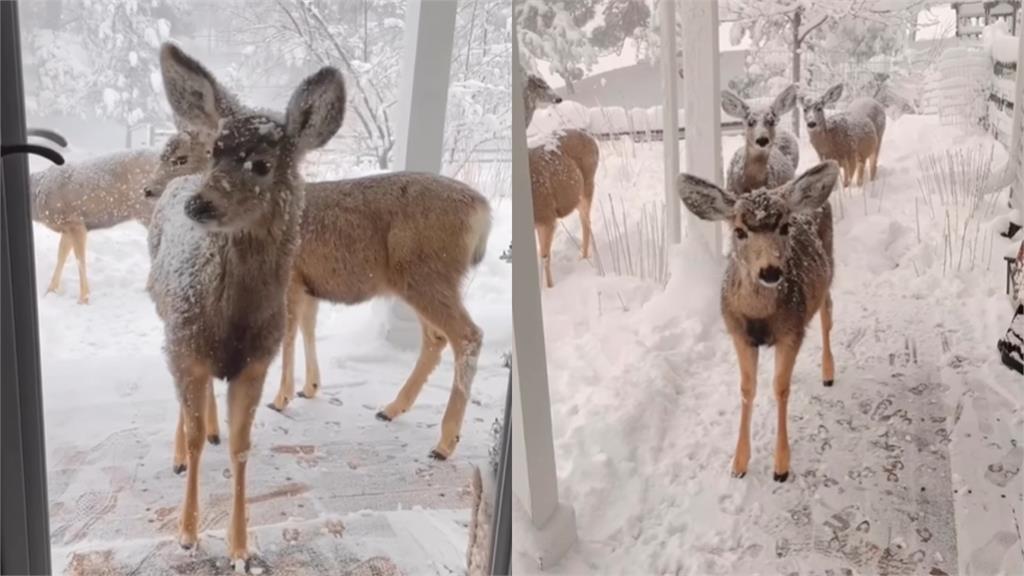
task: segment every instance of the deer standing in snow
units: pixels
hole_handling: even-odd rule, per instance
[[[213,378],[228,380],[229,443],[234,495],[227,537],[230,556],[237,566],[248,558],[246,508],[246,465],[251,445],[251,429],[266,373],[283,339],[286,321],[285,297],[299,243],[304,197],[303,182],[296,166],[305,153],[326,143],[340,128],[345,110],[345,86],[340,72],[327,66],[303,81],[292,95],[285,116],[255,111],[239,104],[203,66],[172,44],[163,44],[160,55],[165,94],[179,124],[211,136],[210,161],[200,173],[172,180],[157,204],[149,233],[149,248],[152,262],[147,288],[165,327],[165,350],[180,402],[180,419],[187,455],[187,484],[181,515],[179,542],[186,549],[197,544],[199,466]]]
[[[281,412],[295,396],[294,373],[295,340],[301,328],[305,353],[305,385],[299,396],[314,398],[321,384],[315,341],[316,318],[320,300],[351,305],[384,295],[398,296],[416,310],[422,327],[421,352],[414,369],[395,399],[376,414],[379,419],[391,421],[410,409],[450,342],[456,359],[453,387],[442,424],[442,437],[430,455],[441,460],[450,456],[456,448],[482,342],[482,333],[464,307],[461,288],[469,269],[484,259],[491,221],[490,209],[486,198],[462,182],[430,173],[396,172],[346,180],[306,183],[305,205],[300,228],[301,239],[287,296],[287,322],[283,345],[282,376],[279,391],[270,407]],[[147,188],[147,195],[158,197],[169,181],[204,169],[209,157],[201,134],[182,131],[167,141],[160,165]],[[174,469],[183,470],[183,451],[177,450]]]
[[[820,313],[823,341],[822,378],[825,386],[833,386],[834,366],[830,343],[832,304],[830,293],[834,265],[831,209],[828,200],[838,178],[839,170],[835,162],[827,161],[812,168],[794,180],[774,189],[762,188],[741,196],[690,174],[680,174],[677,191],[688,209],[703,220],[728,222],[734,230],[732,248],[721,291],[721,311],[727,329],[733,341],[740,367],[742,400],[739,437],[731,471],[735,477],[742,477],[747,473],[750,454],[750,423],[756,389],[758,355],[760,346],[776,346],[774,390],[777,406],[777,439],[774,462],[774,481],[785,482],[790,472],[790,453],[787,429],[787,410],[793,369],[808,324],[816,312]]]
[[[885,129],[885,112],[879,103],[870,98],[857,99],[843,112],[825,115],[825,106],[838,101],[843,91],[843,83],[830,87],[819,99],[802,98],[807,129],[810,140],[821,160],[836,160],[843,170],[843,187],[849,187],[856,177],[856,185],[863,186],[865,167],[870,163],[871,179],[875,179],[882,134]]]
[[[734,153],[727,172],[727,189],[737,196],[761,188],[776,188],[793,179],[799,163],[798,141],[790,132],[776,129],[779,119],[795,107],[797,96],[797,85],[790,85],[765,109],[753,109],[743,100],[729,91],[722,91],[722,110],[729,115],[744,121],[745,129],[745,144]]]
[[[553,284],[550,267],[551,248],[558,219],[566,217],[576,209],[579,215],[582,227],[582,258],[588,258],[591,241],[591,223],[590,214],[594,193],[594,180],[599,160],[599,149],[596,140],[584,131],[573,129],[568,129],[552,135],[549,141],[542,145],[530,148],[529,157],[534,219],[547,286],[552,288]],[[543,79],[533,75],[528,75],[523,91],[528,126],[538,102],[558,103],[562,100]]]
[[[31,176],[31,207],[33,219],[61,235],[56,266],[46,293],[59,290],[63,269],[70,250],[74,250],[79,272],[79,303],[89,303],[90,291],[86,270],[86,239],[89,231],[112,227],[128,220],[137,220],[147,227],[153,210],[153,203],[145,199],[140,192],[158,162],[157,152],[150,150],[130,150],[116,152],[79,162],[50,167]]]

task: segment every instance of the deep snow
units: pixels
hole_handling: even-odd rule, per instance
[[[833,341],[837,375],[835,388],[820,385],[820,324],[813,319],[796,367],[789,410],[792,476],[784,485],[771,481],[775,402],[770,388],[774,352],[762,350],[752,429],[752,467],[744,480],[728,475],[739,421],[739,369],[718,311],[719,281],[725,263],[688,242],[672,252],[667,288],[631,277],[599,276],[591,262],[582,262],[566,228],[579,238],[577,217],[563,219],[553,250],[554,288],[542,291],[560,497],[576,510],[579,543],[551,573],[666,574],[1024,574],[1024,554],[1018,526],[1024,521],[1021,493],[1022,381],[999,363],[995,345],[1010,318],[1001,257],[1011,245],[996,235],[999,209],[981,229],[985,245],[991,240],[991,262],[963,272],[942,274],[942,213],[933,218],[921,208],[919,242],[915,217],[917,154],[992,143],[986,134],[965,135],[932,116],[904,116],[890,123],[883,143],[877,184],[834,194],[836,265]],[[596,196],[624,202],[635,219],[643,205],[663,199],[661,145],[619,141],[602,143]],[[516,573],[533,573],[530,550],[516,549]],[[818,160],[803,134],[799,174]],[[593,217],[598,249],[607,251],[605,222]],[[727,160],[743,141],[735,136],[723,138],[723,157]],[[997,145],[995,165],[1005,162],[1005,152]]]
[[[279,360],[271,367],[255,422],[248,471],[250,549],[256,554],[255,569],[276,574],[371,573],[372,564],[407,574],[447,574],[465,570],[471,465],[487,468],[493,422],[502,416],[508,378],[502,355],[511,348],[511,266],[498,258],[512,239],[507,171],[483,169],[472,172],[486,181],[473,183],[491,200],[495,219],[485,260],[471,273],[465,287],[469,312],[484,331],[484,344],[460,443],[453,459],[440,463],[427,457],[437,439],[452,380],[451,352],[447,352],[412,410],[393,423],[377,422],[373,414],[395,396],[416,361],[417,350],[396,349],[384,341],[378,307],[368,304],[349,307],[322,305],[316,334],[324,384],[316,400],[295,399],[283,415],[264,407],[276,394],[280,376]],[[77,266],[69,257],[59,293],[42,295],[56,259],[59,236],[38,223],[34,228],[54,569],[67,574],[205,574],[225,570],[227,561],[224,540],[231,489],[226,440],[204,449],[200,482],[200,549],[195,555],[180,550],[175,542],[178,512],[184,493],[184,477],[171,473],[172,447],[178,405],[162,352],[163,328],[144,289],[149,268],[145,229],[134,222],[88,235],[88,273],[92,292],[90,305],[77,305]],[[227,435],[226,384],[215,382],[223,437]],[[297,389],[304,378],[303,360],[297,358]],[[88,157],[87,152],[71,149],[70,158]]]

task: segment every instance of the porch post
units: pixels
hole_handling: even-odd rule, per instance
[[[513,344],[512,451],[512,490],[516,501],[529,519],[528,525],[515,525],[514,547],[531,550],[539,565],[520,569],[531,571],[556,564],[574,544],[576,539],[575,515],[572,506],[559,502],[542,316],[538,259],[533,224],[533,215],[525,123],[525,107],[521,96],[524,79],[521,73],[516,23],[513,17],[512,82],[513,236],[512,243],[514,340]]]
[[[719,37],[718,0],[688,0],[680,3],[682,9],[684,70],[686,76],[684,100],[686,148],[686,172],[723,186],[723,167],[721,141]],[[722,253],[722,229],[720,225],[701,221],[687,211],[688,236],[701,236],[706,244],[717,256]]]
[[[420,171],[435,173],[441,172],[451,56],[458,3],[454,0],[410,0],[406,9],[406,24],[404,34],[405,51],[396,113],[397,135],[394,167],[398,170]],[[376,300],[372,305],[381,310],[386,319],[385,338],[391,344],[404,348],[416,348],[420,342],[419,321],[414,311],[401,300]]]
[[[660,17],[661,25],[660,37],[661,41],[661,75],[663,86],[663,139],[665,202],[666,223],[665,228],[667,245],[678,244],[681,239],[681,203],[676,188],[676,182],[679,172],[679,157],[677,75],[678,68],[676,54],[676,2],[663,0],[660,7],[661,11]],[[689,74],[688,68],[684,68],[684,76]]]

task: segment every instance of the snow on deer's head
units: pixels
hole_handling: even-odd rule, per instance
[[[744,100],[727,90],[722,92],[722,110],[730,116],[743,120],[745,125],[745,135],[748,152],[757,155],[766,155],[775,141],[775,133],[778,120],[795,106],[797,92],[796,85],[791,85],[779,94],[767,109],[752,110]]]
[[[202,181],[185,205],[186,215],[201,226],[212,230],[233,231],[250,228],[276,213],[293,205],[292,198],[301,192],[302,182],[297,170],[298,163],[306,152],[323,146],[341,127],[345,109],[345,84],[340,72],[331,67],[324,67],[303,81],[293,94],[283,118],[273,113],[259,112],[240,105],[235,97],[226,91],[204,67],[173,44],[166,43],[161,47],[160,58],[166,95],[179,125],[201,142],[209,142],[209,158],[199,173]]]
[[[733,227],[732,260],[750,279],[768,288],[776,288],[782,281],[786,273],[791,244],[791,218],[795,215],[810,213],[822,207],[828,199],[839,176],[839,166],[833,161],[826,161],[813,167],[794,180],[772,190],[760,189],[739,197],[701,178],[684,173],[679,175],[677,187],[681,200],[692,213],[703,220],[728,222]]]
[[[825,129],[825,107],[829,104],[836,102],[842,96],[844,85],[840,83],[829,88],[821,97],[816,100],[812,100],[806,96],[802,98],[802,102],[806,125],[809,131],[813,133]]]

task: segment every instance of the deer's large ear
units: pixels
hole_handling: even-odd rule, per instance
[[[839,83],[829,88],[821,98],[822,104],[829,104],[838,101],[842,95],[844,87],[843,83]]]
[[[797,84],[791,84],[781,93],[775,99],[771,107],[772,110],[777,117],[783,116],[795,107],[797,100]]]
[[[220,86],[208,70],[174,44],[165,43],[161,46],[160,55],[161,69],[165,93],[174,114],[177,127],[209,131],[216,131],[221,119],[234,113],[238,107],[235,99]]]
[[[724,112],[730,116],[741,119],[745,119],[749,112],[749,108],[743,100],[728,90],[721,91],[721,105]]]
[[[321,69],[304,80],[292,95],[287,108],[285,125],[288,135],[295,140],[298,148],[302,152],[321,147],[340,129],[344,116],[346,104],[346,86],[342,75],[337,69],[328,66]]]
[[[677,191],[683,203],[694,215],[704,220],[713,221],[727,220],[733,217],[736,197],[731,193],[706,180],[683,172],[677,178]]]
[[[794,212],[809,212],[817,209],[824,205],[827,201],[837,182],[840,172],[838,164],[832,160],[828,160],[813,167],[802,174],[783,189],[783,193],[790,208]]]

